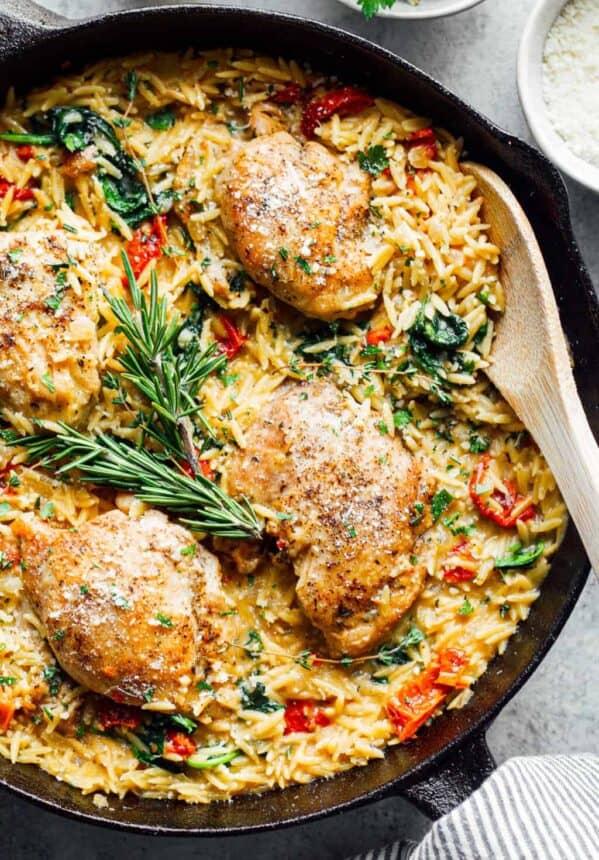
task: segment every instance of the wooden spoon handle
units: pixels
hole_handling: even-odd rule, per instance
[[[570,367],[567,365],[561,369],[558,385],[552,372],[540,373],[535,381],[536,394],[513,406],[526,425],[535,427],[534,436],[556,480],[570,514],[576,526],[594,570],[599,577],[599,449],[584,412]]]

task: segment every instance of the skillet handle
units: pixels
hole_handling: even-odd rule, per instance
[[[31,0],[2,0],[0,11],[0,60],[4,57],[13,54],[35,43],[37,37],[40,33],[47,32],[60,28],[68,23],[68,19],[42,7]]]
[[[426,815],[435,820],[450,812],[468,798],[491,774],[496,769],[496,764],[487,745],[484,731],[474,735],[454,749],[443,759],[432,775],[415,783],[406,789],[402,789],[399,793],[411,801]]]

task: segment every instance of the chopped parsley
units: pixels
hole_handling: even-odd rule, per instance
[[[200,692],[214,692],[214,689],[211,684],[204,679],[201,679],[196,685],[196,690]]]
[[[413,512],[409,522],[410,526],[415,526],[419,525],[422,521],[424,513],[424,507],[423,503],[417,502],[412,507]]]
[[[156,618],[162,627],[171,629],[174,627],[174,623],[171,618],[167,616],[160,612],[156,613]]]
[[[304,257],[300,256],[295,256],[294,259],[298,266],[302,271],[308,275],[312,275],[312,270],[310,264]]]
[[[181,549],[180,554],[184,556],[188,556],[192,558],[195,557],[196,551],[196,545],[197,544],[193,543]]]
[[[364,171],[376,177],[389,166],[389,161],[385,149],[382,145],[378,144],[369,148],[366,152],[360,151],[356,154],[360,168]]]
[[[482,453],[487,451],[490,445],[490,439],[488,436],[472,431],[469,436],[469,448],[472,453]]]
[[[412,414],[409,409],[400,409],[393,413],[393,420],[395,428],[400,429],[404,428],[411,423],[413,418]]]
[[[57,694],[62,680],[59,668],[55,665],[53,666],[48,666],[44,668],[42,674],[44,679],[48,685],[50,696],[56,696]]]
[[[116,588],[113,588],[111,594],[112,601],[114,605],[118,608],[124,609],[128,610],[131,609],[131,605],[127,599],[122,593],[118,592]]]
[[[434,495],[431,504],[433,520],[435,523],[447,508],[453,499],[453,497],[446,489],[442,489]]]
[[[13,676],[0,675],[0,686],[11,686],[17,683],[17,678]]]
[[[7,255],[9,259],[12,263],[17,263],[23,253],[23,248],[16,248],[8,251]]]
[[[285,261],[288,260],[289,255],[289,251],[286,247],[281,247],[278,252],[280,257]]]
[[[474,607],[466,595],[462,604],[459,608],[457,613],[461,616],[467,616],[471,615],[474,611]]]

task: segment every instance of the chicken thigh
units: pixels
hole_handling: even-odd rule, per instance
[[[185,708],[187,696],[195,685],[195,674],[218,648],[221,601],[219,565],[216,557],[196,542],[186,528],[170,523],[164,514],[152,510],[136,521],[115,509],[72,531],[52,528],[32,515],[26,515],[13,526],[20,538],[25,590],[44,626],[49,643],[60,665],[71,677],[93,691],[112,697],[116,701],[139,705],[150,701],[166,710]]]
[[[374,302],[377,295],[372,274],[366,263],[365,244],[369,202],[369,176],[355,164],[347,164],[318,142],[300,143],[285,131],[258,137],[238,149],[219,178],[217,193],[224,225],[234,249],[250,277],[280,299],[312,317],[330,321],[338,317],[351,317]]]
[[[279,389],[246,434],[246,448],[233,456],[228,467],[229,491],[276,510],[278,518],[268,528],[288,554],[298,578],[297,596],[309,620],[323,632],[332,656],[359,656],[378,644],[407,611],[422,588],[427,571],[418,559],[417,536],[430,524],[429,501],[433,485],[423,461],[409,453],[400,440],[380,433],[376,419],[326,381],[305,385],[288,383]]]
[[[85,282],[94,265],[96,252],[89,244],[67,240],[64,233],[29,232],[23,233],[0,233],[0,407],[10,421],[13,412],[28,418],[59,420],[78,426],[84,421],[100,390],[98,347],[96,328],[98,313],[95,300],[95,286]]]

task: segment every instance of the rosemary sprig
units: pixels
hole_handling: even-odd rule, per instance
[[[211,481],[199,474],[192,478],[175,469],[169,459],[103,433],[88,437],[65,424],[60,423],[61,432],[51,436],[41,434],[17,439],[8,444],[27,447],[30,460],[45,468],[57,466],[56,474],[60,475],[76,469],[81,472],[81,480],[109,486],[134,493],[139,499],[151,505],[163,508],[174,514],[192,530],[230,538],[259,538],[260,530],[256,517],[249,503],[239,503],[229,497]]]
[[[134,313],[124,299],[112,297],[106,294],[106,298],[119,323],[116,330],[126,336],[128,343],[119,360],[124,369],[122,376],[131,382],[150,401],[152,413],[143,428],[168,451],[176,456],[185,458],[196,476],[200,470],[193,441],[194,429],[191,418],[196,415],[208,427],[201,414],[201,407],[197,399],[199,389],[208,376],[226,365],[226,354],[216,352],[216,343],[201,351],[197,341],[192,341],[184,351],[175,354],[174,349],[183,324],[175,317],[168,321],[166,299],[158,297],[158,287],[155,272],[151,275],[149,301],[137,285],[127,255],[122,251],[122,258],[130,289]]]
[[[216,344],[201,352],[196,340],[181,352],[175,353],[175,346],[182,327],[177,317],[168,320],[166,299],[158,297],[157,277],[152,273],[149,299],[139,290],[126,253],[121,253],[132,297],[133,312],[124,300],[106,295],[107,300],[119,323],[116,330],[124,334],[129,342],[119,359],[123,368],[122,376],[133,384],[149,401],[150,413],[142,415],[144,434],[151,436],[163,449],[158,454],[143,447],[144,438],[137,447],[103,432],[89,438],[66,424],[59,423],[61,431],[54,435],[39,434],[16,439],[8,444],[28,448],[30,462],[34,461],[43,467],[58,466],[55,473],[62,474],[78,469],[82,480],[133,492],[141,501],[166,509],[195,531],[231,538],[260,537],[260,528],[254,512],[248,502],[238,503],[201,474],[194,443],[192,416],[197,416],[209,430],[196,397],[207,376],[226,365],[226,356],[216,352]],[[180,461],[184,458],[194,472],[191,478],[183,472]]]

